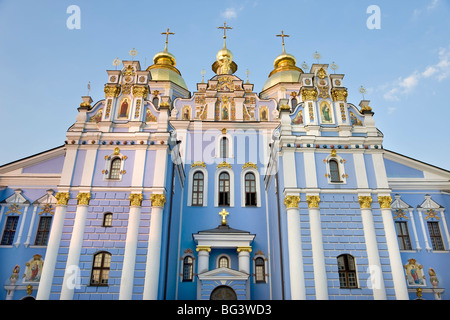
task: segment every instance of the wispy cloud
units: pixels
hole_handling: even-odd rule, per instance
[[[429,1],[426,7],[419,8],[415,8],[412,15],[413,19],[417,19],[418,18],[423,14],[429,13],[433,11],[439,4],[441,0],[429,0]]]
[[[226,8],[221,14],[222,17],[226,19],[232,19],[237,18],[237,14],[238,15],[237,9],[232,7],[233,8]]]
[[[449,47],[440,49],[438,55],[438,62],[435,64],[427,66],[423,71],[415,71],[405,77],[401,77],[389,84],[384,84],[380,89],[384,91],[383,96],[385,100],[392,101],[399,101],[401,97],[406,95],[411,92],[418,85],[421,80],[432,78],[442,81],[450,76],[450,45]]]

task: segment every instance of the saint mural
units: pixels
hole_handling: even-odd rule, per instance
[[[320,107],[322,119],[323,124],[324,123],[331,123],[332,121],[331,115],[331,111],[330,107],[328,103],[322,103],[321,107]]]
[[[129,104],[127,97],[122,102],[120,106],[119,113],[118,117],[121,118],[128,118]]]

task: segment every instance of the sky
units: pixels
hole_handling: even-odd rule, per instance
[[[238,69],[235,74],[242,79],[247,79],[246,70],[255,92],[259,93],[273,67],[273,61],[282,51],[281,40],[277,35],[282,31],[290,36],[285,41],[286,52],[296,56],[298,66],[320,62],[338,65],[337,73],[344,74],[343,84],[348,90],[348,102],[358,106],[363,97],[358,89],[363,85],[367,92],[364,97],[373,109],[376,126],[384,135],[384,148],[450,171],[450,145],[449,140],[450,101],[447,95],[450,90],[450,0],[371,1],[361,0],[331,1],[319,0],[289,0],[281,1],[248,0],[133,1],[0,0],[0,165],[8,163],[64,144],[67,129],[74,123],[81,97],[88,94],[87,83],[91,84],[90,94],[95,103],[104,98],[103,88],[107,80],[106,70],[114,70],[113,59],[132,60],[129,51],[134,48],[139,52],[133,59],[139,60],[143,68],[151,65],[153,56],[164,49],[165,36],[160,34],[168,29],[176,34],[169,38],[168,50],[176,57],[177,65],[190,91],[194,92],[204,69],[206,81],[214,75],[211,67],[217,52],[222,46],[223,32],[217,28],[225,22],[234,29],[227,31],[227,46],[233,53]],[[79,19],[74,19],[71,5],[79,8]],[[316,51],[322,56],[317,62],[313,56]]]

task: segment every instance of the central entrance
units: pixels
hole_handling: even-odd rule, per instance
[[[222,285],[215,288],[212,292],[210,296],[210,300],[237,300],[237,296],[235,292],[231,287]]]

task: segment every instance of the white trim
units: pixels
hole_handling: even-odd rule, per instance
[[[189,172],[188,177],[188,191],[187,206],[192,206],[192,193],[193,177],[195,173],[199,171],[203,173],[204,178],[203,185],[203,205],[198,207],[206,207],[207,205],[208,191],[208,172],[206,168],[204,167],[199,166],[195,167],[192,167]]]
[[[215,173],[214,194],[214,206],[218,208],[218,202],[219,182],[219,177],[222,172],[227,172],[230,176],[230,203],[229,207],[234,207],[235,203],[235,195],[234,197],[235,190],[234,173],[232,169],[230,168],[218,168]]]
[[[245,202],[245,175],[250,172],[254,174],[255,178],[256,202],[258,202],[257,203],[256,207],[261,207],[261,197],[260,178],[260,174],[259,174],[257,169],[251,167],[247,167],[242,170],[241,175],[241,207],[246,207]],[[251,207],[253,206],[248,206]]]

